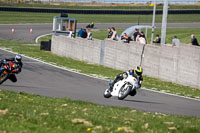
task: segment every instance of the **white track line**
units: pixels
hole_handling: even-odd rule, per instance
[[[39,38],[49,35],[53,34],[52,33],[48,33],[48,34],[41,35],[36,38],[35,41],[37,44],[39,39]]]
[[[178,94],[173,94],[165,92],[159,91],[148,89],[147,89],[143,87],[142,89],[145,90],[159,93],[173,96],[184,98],[192,100],[199,101],[200,103],[200,99],[197,99],[184,96],[176,95]]]
[[[23,62],[23,64],[41,64],[41,62],[36,61],[34,62]]]
[[[42,61],[38,59],[33,58],[25,55],[22,55],[25,57],[39,62],[50,66],[64,70],[78,74],[93,78],[105,81],[109,81],[108,80],[100,78],[85,74],[71,70],[66,68],[57,66],[46,62]],[[199,101],[200,103],[200,100],[198,99],[188,97],[184,96],[182,96],[175,94],[168,93],[154,90],[148,89],[147,89],[143,87],[142,89],[141,87],[141,89],[149,91],[158,93],[167,95],[179,97],[191,100]],[[0,48],[2,50],[10,53],[17,54],[19,54],[2,48]]]

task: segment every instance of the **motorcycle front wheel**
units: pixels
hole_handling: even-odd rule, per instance
[[[137,92],[135,88],[134,90],[132,90],[129,94],[129,95],[134,96],[138,93]]]
[[[131,87],[129,86],[125,86],[127,85],[123,86],[122,87],[119,91],[118,98],[120,100],[122,100],[128,96],[131,90]]]
[[[7,71],[5,69],[2,73],[1,71],[0,78],[0,84],[1,84],[5,81],[6,81],[9,75]]]

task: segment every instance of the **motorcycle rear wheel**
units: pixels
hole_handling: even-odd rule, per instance
[[[8,71],[7,73],[5,69],[2,73],[1,71],[0,78],[0,84],[1,84],[8,79],[9,75]]]
[[[131,90],[131,87],[129,86],[128,85],[125,89],[124,87],[126,86],[123,86],[120,90],[118,95],[118,99],[121,100],[122,100],[128,96]]]

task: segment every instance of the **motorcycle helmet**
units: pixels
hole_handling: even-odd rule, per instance
[[[15,56],[15,61],[18,62],[20,62],[22,60],[22,56],[18,54]]]
[[[141,76],[143,72],[143,70],[141,66],[137,66],[134,70],[135,74],[139,76]]]

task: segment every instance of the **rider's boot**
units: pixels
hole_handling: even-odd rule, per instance
[[[113,90],[114,83],[109,83],[109,91],[112,92]]]
[[[118,82],[118,81],[123,79],[123,78],[120,73],[119,75],[117,75],[113,82],[109,83],[109,87],[110,85],[109,89],[112,93],[114,85],[114,84]]]

